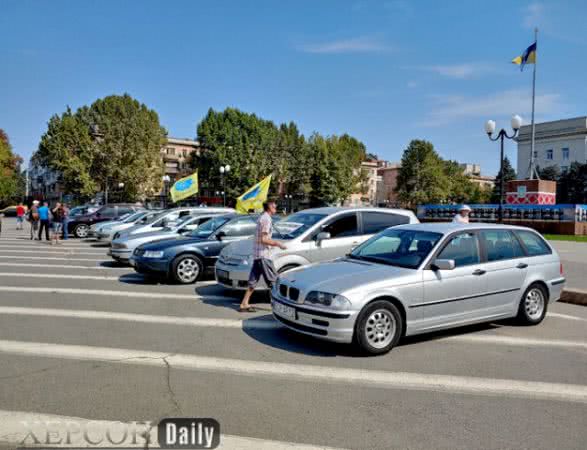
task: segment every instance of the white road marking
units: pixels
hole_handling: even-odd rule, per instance
[[[64,249],[99,250],[107,250],[108,248],[106,245],[102,248],[89,246],[91,245],[81,246],[68,245],[60,243],[61,244],[51,246],[50,244],[45,242],[41,243],[38,241],[33,241],[29,244],[27,243],[23,245],[22,243],[8,243],[0,241],[0,247],[4,248],[13,249],[15,248],[20,249],[41,248],[60,249]]]
[[[147,292],[125,291],[103,290],[80,289],[66,288],[25,287],[17,286],[0,286],[0,292],[35,293],[70,294],[76,295],[85,296],[91,295],[95,296],[118,297],[148,298],[163,299],[208,300],[223,300],[230,299],[230,297],[213,295],[207,295],[203,296],[196,294],[180,294],[158,293]]]
[[[6,263],[0,262],[0,267],[25,267],[48,268],[54,268],[77,269],[100,270],[106,269],[111,270],[129,270],[132,268],[122,266],[118,267],[96,266],[87,266],[71,265],[49,264],[23,263]]]
[[[310,365],[234,359],[184,354],[178,354],[130,349],[1,340],[0,345],[0,353],[17,355],[87,361],[103,361],[120,364],[164,367],[168,364],[175,369],[188,370],[269,378],[273,380],[292,380],[395,389],[479,395],[499,396],[587,403],[587,386],[583,385],[460,376],[343,368],[342,367]]]
[[[106,252],[102,251],[83,251],[81,252],[73,250],[71,251],[64,251],[64,249],[59,249],[48,247],[46,248],[40,248],[33,250],[9,250],[1,249],[0,251],[3,253],[15,253],[19,254],[23,253],[27,254],[28,253],[40,254],[38,253],[49,254],[77,255],[83,255],[88,256],[94,255],[98,256],[99,255],[106,256]]]
[[[36,260],[49,260],[72,261],[84,261],[100,263],[101,262],[108,263],[112,263],[112,260],[108,260],[92,258],[93,259],[87,258],[74,258],[58,257],[36,256],[22,256],[16,255],[8,256],[0,255],[0,259],[8,259],[13,260],[17,259]]]
[[[454,341],[472,343],[493,344],[515,346],[525,346],[571,348],[587,349],[587,342],[550,339],[543,339],[503,336],[475,334],[467,334],[440,338],[439,341]]]
[[[19,315],[49,317],[54,317],[105,320],[158,324],[201,327],[248,329],[273,329],[282,328],[278,322],[271,320],[261,320],[253,318],[241,320],[233,319],[202,318],[198,317],[161,316],[127,313],[119,313],[103,311],[83,310],[76,310],[45,308],[11,307],[0,306],[0,315]]]
[[[81,275],[59,274],[26,273],[28,272],[19,273],[0,272],[0,277],[10,277],[33,278],[58,279],[95,280],[103,280],[118,281],[121,276],[92,275]],[[144,279],[143,275],[132,273],[120,275],[129,280],[142,280]]]
[[[587,321],[587,318],[584,318],[565,314],[555,313],[549,313],[551,312],[547,313],[548,317],[553,317],[558,318],[571,320],[578,321]]]
[[[84,448],[89,446],[81,430],[88,430],[92,440],[97,441],[102,439],[101,443],[92,447],[107,447],[144,448],[147,431],[149,435],[149,448],[160,448],[156,423],[147,424],[143,422],[128,422],[104,420],[97,420],[75,417],[41,413],[0,410],[0,434],[3,442],[24,447],[31,447],[34,442],[32,435],[42,438],[50,428],[53,440],[62,440],[58,447],[63,448],[71,447]],[[331,447],[315,446],[304,444],[229,435],[221,433],[218,449],[265,450],[321,450],[336,450]],[[110,431],[110,439],[119,442],[125,435],[126,430],[126,439],[118,445],[113,445],[108,440],[106,432]],[[67,441],[68,431],[70,440]]]

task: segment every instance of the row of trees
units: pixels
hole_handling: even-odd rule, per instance
[[[161,177],[164,173],[160,152],[167,139],[167,132],[160,124],[157,113],[126,94],[122,96],[110,96],[97,100],[89,106],[84,106],[73,112],[69,107],[62,114],[53,116],[49,121],[47,130],[41,139],[38,150],[32,159],[60,172],[65,193],[74,193],[81,197],[88,198],[113,186],[124,183],[124,198],[135,199],[152,195],[158,192],[161,186]]]
[[[277,125],[272,122],[234,108],[227,108],[223,112],[210,109],[197,128],[197,137],[205,150],[200,157],[193,158],[192,165],[202,173],[202,188],[220,186],[220,166],[228,164],[232,168],[227,175],[226,191],[228,197],[235,197],[267,175],[273,174],[272,194],[279,192],[297,195],[301,198],[309,198],[312,204],[327,204],[341,202],[354,192],[360,191],[365,176],[360,169],[361,162],[367,157],[364,143],[346,134],[325,137],[315,132],[307,139],[293,122]]]
[[[489,202],[493,194],[490,189],[484,189],[471,181],[464,173],[458,162],[442,159],[430,142],[422,140],[413,140],[404,151],[398,176],[396,191],[401,202],[406,205],[414,207],[420,204],[431,203],[485,203]]]
[[[25,189],[25,181],[20,171],[20,167],[22,160],[20,157],[14,154],[7,134],[0,128],[0,207],[15,203],[23,197]]]
[[[582,204],[587,203],[587,163],[583,164],[574,161],[566,172],[561,172],[557,166],[549,166],[542,169],[538,168],[538,173],[541,179],[555,181],[557,182],[557,203]]]

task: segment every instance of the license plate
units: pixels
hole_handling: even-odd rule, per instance
[[[220,278],[228,280],[229,278],[229,274],[227,271],[221,270],[217,270],[216,273],[218,278]]]
[[[287,317],[293,319],[295,319],[295,309],[286,305],[276,302],[274,302],[273,306],[275,311],[279,314]]]

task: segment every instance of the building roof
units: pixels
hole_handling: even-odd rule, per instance
[[[200,145],[199,141],[186,138],[180,138],[168,137],[167,140],[169,144],[184,145],[199,147]]]
[[[535,123],[535,135],[536,139],[578,135],[583,135],[587,134],[587,115],[579,117],[539,123]],[[531,140],[531,125],[523,125],[520,129],[518,137],[516,139],[523,142]]]

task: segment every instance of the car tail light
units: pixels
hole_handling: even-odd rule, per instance
[[[560,274],[561,276],[564,275],[563,265],[561,261],[560,266]]]

